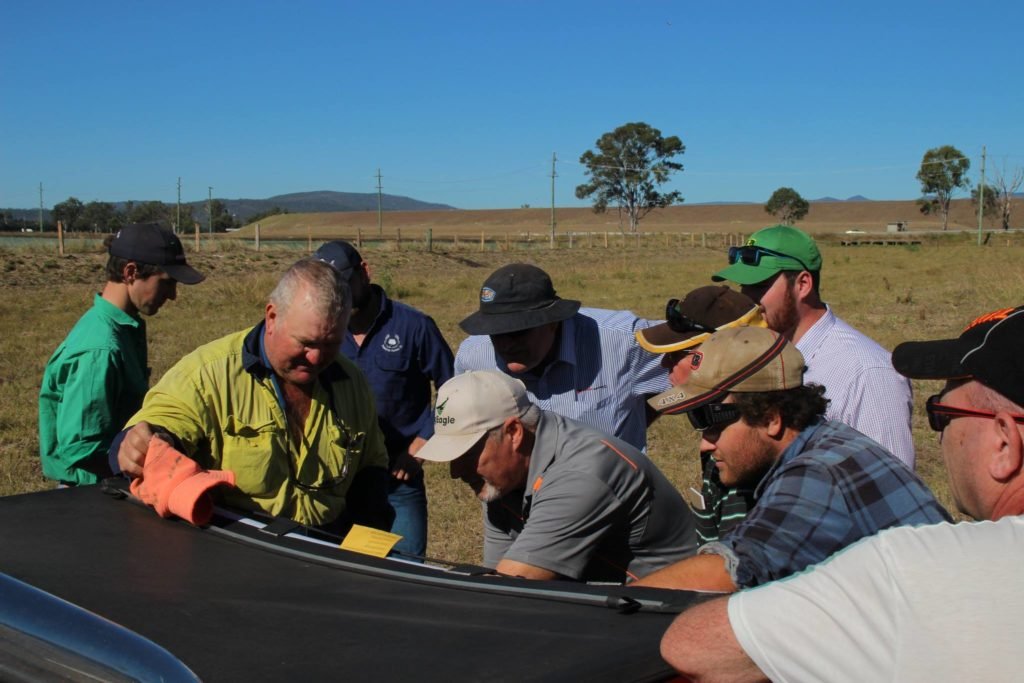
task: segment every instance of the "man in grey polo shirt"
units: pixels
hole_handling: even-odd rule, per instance
[[[435,434],[416,455],[427,461],[450,462],[451,476],[466,481],[485,505],[484,564],[502,574],[534,579],[566,578],[585,581],[631,581],[695,553],[697,542],[692,513],[672,484],[637,448],[593,428],[532,405],[522,382],[498,371],[472,371],[452,378],[439,389],[435,409]]]

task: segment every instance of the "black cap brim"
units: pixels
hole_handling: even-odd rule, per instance
[[[959,339],[905,342],[896,346],[892,353],[892,365],[901,375],[913,379],[955,379],[969,376],[970,372],[964,369],[961,362],[967,350],[964,343]]]
[[[573,300],[557,299],[548,306],[539,309],[501,313],[484,313],[479,310],[461,321],[459,325],[468,335],[495,335],[512,333],[534,328],[550,323],[563,321],[575,315],[581,307],[581,302]]]
[[[165,272],[180,283],[188,285],[196,284],[204,280],[205,276],[187,264],[170,264],[158,266]]]

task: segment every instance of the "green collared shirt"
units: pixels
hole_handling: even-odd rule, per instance
[[[130,315],[96,294],[92,308],[83,315],[49,360],[44,372],[39,399],[39,439],[43,473],[46,477],[69,484],[91,484],[108,475],[107,452],[114,437],[124,426],[128,418],[139,409],[148,387],[148,375],[145,324],[140,317]]]

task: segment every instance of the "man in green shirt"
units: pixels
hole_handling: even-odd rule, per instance
[[[39,400],[40,451],[43,475],[64,485],[92,484],[111,474],[106,455],[112,440],[141,405],[148,386],[147,348],[143,315],[154,315],[166,301],[176,299],[176,283],[197,284],[205,277],[187,264],[182,244],[172,232],[154,223],[125,225],[110,241],[106,285],[49,360],[44,372]]]

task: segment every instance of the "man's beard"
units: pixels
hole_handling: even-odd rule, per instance
[[[503,491],[491,484],[484,482],[477,495],[480,500],[486,503],[491,503],[496,501],[503,497],[504,495]]]

